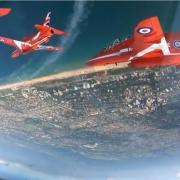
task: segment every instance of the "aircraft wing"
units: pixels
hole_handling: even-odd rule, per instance
[[[49,46],[45,46],[39,45],[41,46],[37,46],[39,47],[35,50],[43,50],[56,51],[62,50],[65,48],[59,47]]]
[[[19,49],[20,50],[22,50],[22,45],[31,46],[31,44],[19,41],[13,39],[0,36],[0,42],[1,42],[8,45],[12,46]]]
[[[138,23],[136,27],[134,28],[133,39],[132,47],[133,51],[133,56],[129,58],[129,61],[133,60],[135,58],[139,58],[148,55],[148,53],[152,52],[156,50],[160,50],[162,55],[169,55],[170,53],[170,51],[163,31],[161,25],[157,16],[152,17],[147,19],[145,19]]]

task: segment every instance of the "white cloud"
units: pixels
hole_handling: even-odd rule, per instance
[[[0,159],[0,164],[3,165],[7,165],[9,163],[7,161]]]
[[[25,180],[27,176],[28,179],[34,179],[39,180],[43,179],[44,180],[62,180],[60,179],[67,180],[81,180],[81,179],[74,177],[67,176],[55,175],[49,174],[46,172],[38,171],[34,169],[30,166],[20,163],[12,162],[14,161],[9,161],[2,159],[0,159],[0,165],[2,166],[6,166],[6,172],[8,172],[12,175],[18,175],[20,173],[22,178],[24,176]]]
[[[180,172],[177,172],[176,177],[180,179]]]

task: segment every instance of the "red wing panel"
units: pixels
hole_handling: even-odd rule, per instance
[[[64,35],[62,34],[66,35],[66,33],[65,32],[51,27],[47,26],[40,25],[38,24],[33,25],[36,26],[34,27],[40,31],[44,31],[51,30],[52,33],[58,35]]]
[[[160,24],[159,20],[157,16],[155,16],[150,18],[149,18],[142,21],[138,23],[134,30],[134,34],[133,39],[134,37],[133,47],[133,51],[136,53],[144,49],[145,49],[155,43],[160,43],[161,40],[164,36],[164,34]]]
[[[45,26],[37,24],[35,24],[34,27],[40,31],[46,31],[50,29],[49,26]]]
[[[13,39],[0,36],[0,42],[7,44],[11,46],[15,47],[21,51],[22,51],[23,47],[26,46],[31,47],[31,44],[19,41]]]
[[[23,38],[22,39],[23,42],[26,42],[32,39],[35,35],[36,34],[32,34],[32,35],[27,36]]]
[[[19,50],[16,49],[16,50],[12,52],[11,56],[12,58],[16,58],[16,57],[20,56],[21,52],[20,54]]]
[[[12,8],[0,8],[0,16],[4,16],[10,13],[11,9]]]
[[[178,55],[166,55],[168,56],[163,56],[147,58],[139,58],[133,61],[129,64],[129,66],[134,67],[147,67],[162,66],[178,65],[180,65],[180,56]]]
[[[0,42],[7,44],[14,47],[17,47],[17,45],[15,44],[13,39],[8,38],[0,36]]]
[[[51,28],[54,34],[59,35],[67,35],[67,33],[63,31],[53,28]]]

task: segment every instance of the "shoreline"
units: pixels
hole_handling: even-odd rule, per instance
[[[123,62],[125,63],[120,63],[116,65],[112,64],[104,66],[85,67],[83,68],[72,70],[62,72],[54,74],[41,77],[36,78],[31,80],[26,80],[22,82],[11,83],[9,84],[0,85],[0,90],[10,89],[13,88],[17,88],[17,89],[21,87],[29,86],[40,83],[48,81],[64,79],[69,78],[75,76],[94,73],[97,72],[99,72],[107,70],[116,69],[120,69],[127,68],[128,66],[128,62]]]

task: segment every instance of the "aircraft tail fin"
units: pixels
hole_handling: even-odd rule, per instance
[[[48,12],[46,16],[46,17],[43,22],[43,26],[49,26],[51,18],[50,17],[51,12]]]

